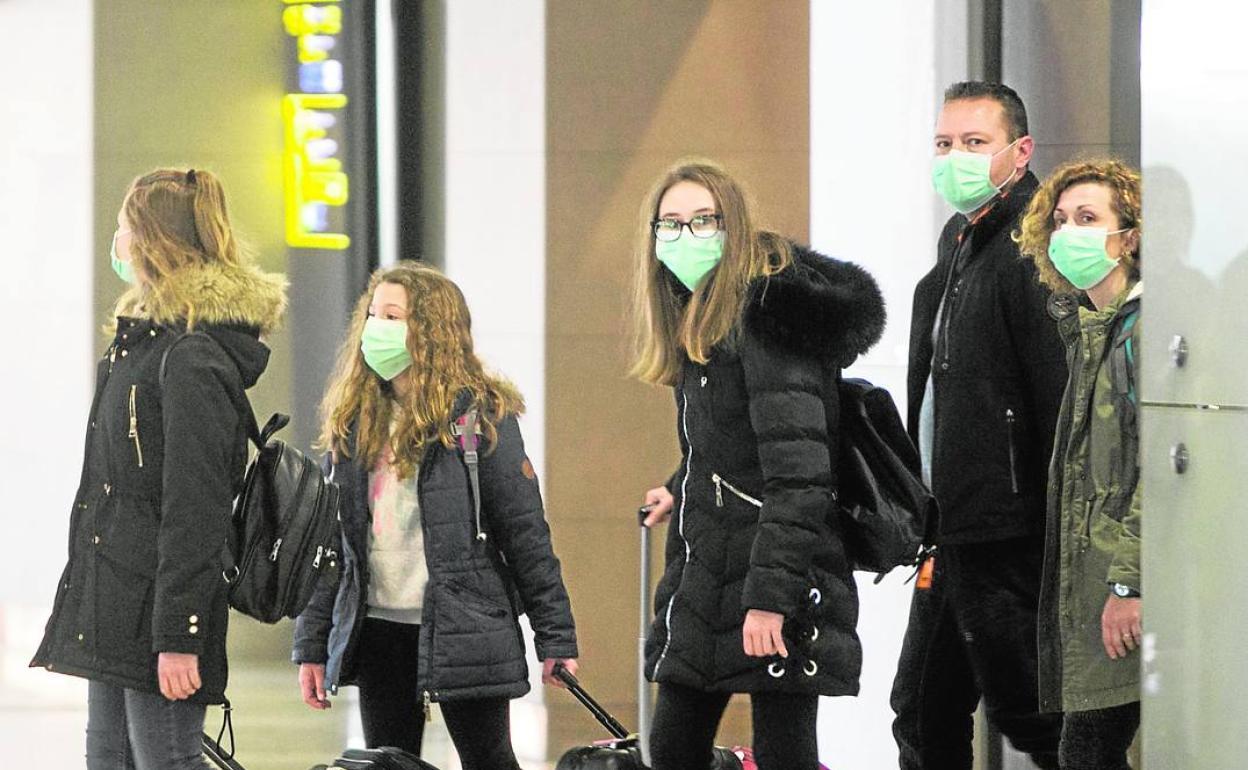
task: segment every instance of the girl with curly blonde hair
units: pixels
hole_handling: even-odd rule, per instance
[[[1140,302],[1141,183],[1139,173],[1117,159],[1071,162],[1055,170],[1033,197],[1017,238],[1022,253],[1036,262],[1041,282],[1076,300],[1053,305],[1067,349],[1069,378],[1059,416],[1049,477],[1045,558],[1039,614],[1039,682],[1042,709],[1064,712],[1059,758],[1063,770],[1126,770],[1126,753],[1138,728],[1142,574],[1140,562],[1141,506],[1137,397]]]
[[[331,476],[342,488],[343,564],[337,584],[323,583],[296,623],[294,653],[303,700],[314,709],[329,708],[328,696],[344,683],[358,686],[365,739],[369,747],[394,746],[419,755],[429,704],[438,702],[465,770],[518,768],[510,740],[508,701],[528,691],[528,673],[518,615],[528,613],[546,684],[556,684],[552,669],[559,662],[575,673],[578,653],[570,604],[552,544],[533,467],[526,456],[517,420],[525,405],[514,385],[486,371],[474,351],[469,311],[460,288],[438,271],[414,261],[376,270],[353,315],[323,407],[322,445],[330,451]]]

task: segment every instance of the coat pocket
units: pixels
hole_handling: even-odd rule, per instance
[[[711,478],[715,491],[716,507],[723,508],[726,494],[734,497],[756,508],[761,509],[763,505],[763,501],[744,491],[739,487],[726,479],[718,473],[712,473]]]

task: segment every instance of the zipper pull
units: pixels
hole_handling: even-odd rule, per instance
[[[137,428],[137,408],[136,397],[137,385],[131,385],[129,396],[129,426],[128,437],[133,440],[136,448],[137,460],[138,467],[142,468],[144,464],[140,440]]]
[[[423,694],[423,708],[425,721],[426,723],[431,722],[431,697],[429,691],[425,690]]]
[[[272,562],[276,562],[280,547],[282,543],[282,538],[278,538],[275,543],[269,556],[269,560]]]
[[[319,568],[324,548],[324,547],[318,544],[316,554],[313,561],[313,568]]]
[[[1007,408],[1005,414],[1006,419],[1008,423],[1013,423],[1015,418],[1012,408]]]
[[[722,480],[720,476],[717,473],[712,475],[712,480],[715,487],[716,507],[723,507]]]

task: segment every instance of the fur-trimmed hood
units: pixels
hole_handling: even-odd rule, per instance
[[[174,324],[187,322],[188,308],[193,308],[195,324],[242,326],[255,329],[261,334],[268,334],[280,324],[287,305],[286,290],[287,282],[283,276],[264,272],[249,263],[235,266],[215,262],[183,267],[139,297],[130,315],[147,318],[159,324]]]
[[[271,332],[279,326],[287,306],[286,281],[283,276],[264,272],[249,263],[237,266],[212,263],[183,267],[155,287],[144,290],[137,287],[119,301],[118,317],[145,320],[157,325],[178,328],[193,323],[195,329],[206,333],[217,341],[237,366],[245,389],[253,386],[267,367],[270,349],[258,338]]]
[[[886,315],[883,297],[877,283],[867,271],[857,265],[827,257],[803,245],[793,244],[793,264],[771,276],[757,279],[751,284],[747,298],[744,320],[747,329],[758,334],[770,343],[835,362],[843,368],[872,347],[880,338],[885,327]]]

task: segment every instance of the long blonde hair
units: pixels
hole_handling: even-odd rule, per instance
[[[236,238],[231,226],[223,186],[216,175],[206,170],[161,168],[136,178],[127,191],[121,211],[132,235],[130,250],[131,265],[144,279],[124,293],[116,304],[114,316],[135,315],[150,307],[175,308],[192,328],[196,317],[195,297],[180,294],[185,287],[170,278],[187,267],[218,265],[230,268],[242,267],[251,257]]]
[[[688,160],[678,163],[657,180],[642,203],[636,248],[632,308],[633,336],[633,363],[629,374],[651,384],[675,385],[685,356],[698,363],[706,363],[714,347],[731,335],[739,324],[750,282],[757,278],[775,274],[793,262],[789,241],[771,232],[756,229],[747,192],[723,168],[708,160]],[[685,303],[673,288],[665,267],[657,260],[652,225],[664,194],[675,184],[687,181],[701,185],[712,195],[725,235],[722,259]]]
[[[389,448],[393,454],[392,465],[402,479],[411,475],[430,442],[439,441],[448,448],[454,447],[451,419],[458,393],[468,389],[478,410],[486,444],[491,448],[496,444],[498,423],[507,415],[523,413],[524,399],[509,381],[486,372],[474,351],[469,310],[459,286],[433,268],[411,260],[375,270],[366,291],[358,301],[338,357],[336,368],[322,404],[322,427],[318,446],[345,456],[353,454],[367,468],[375,467]],[[361,350],[361,338],[374,292],[382,282],[403,286],[408,302],[407,347],[413,358],[407,394],[401,400],[394,388],[368,368]],[[354,426],[356,438],[354,448],[348,442]]]
[[[1140,274],[1140,244],[1142,237],[1142,187],[1140,173],[1124,162],[1114,159],[1069,161],[1052,172],[1032,197],[1019,229],[1013,236],[1023,256],[1035,262],[1040,282],[1052,290],[1060,293],[1073,294],[1079,291],[1054,266],[1048,254],[1050,237],[1056,228],[1053,213],[1062,194],[1071,187],[1086,183],[1104,185],[1110,192],[1112,207],[1119,220],[1119,227],[1135,229],[1137,238],[1134,250],[1121,254],[1121,260],[1131,278],[1138,278]]]

